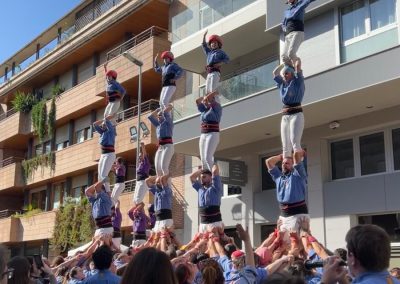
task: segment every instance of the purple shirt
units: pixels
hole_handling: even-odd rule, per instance
[[[127,213],[129,214],[128,215],[133,222],[133,233],[142,233],[146,231],[147,224],[149,219],[146,214],[142,211],[134,211],[136,212],[131,211]]]
[[[153,229],[155,225],[156,220],[156,216],[154,212],[151,212],[150,214],[149,212],[150,218],[151,229]]]
[[[136,171],[139,178],[138,179],[138,180],[142,180],[148,177],[149,175],[150,167],[151,167],[149,159],[147,155],[143,158],[144,159],[140,161],[139,166],[138,166]]]
[[[119,208],[117,208],[116,207],[115,212],[112,216],[112,222],[113,228],[117,228],[120,229],[121,227],[122,220],[122,216],[121,212]]]
[[[126,169],[124,165],[122,164],[118,165],[116,165],[115,170],[115,174],[116,176],[120,176],[125,177],[126,173]]]

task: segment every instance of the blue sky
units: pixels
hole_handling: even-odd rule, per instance
[[[2,22],[2,28],[0,28],[0,38],[2,43],[0,49],[0,63],[2,63],[31,41],[67,13],[79,4],[82,0],[7,0],[1,2],[1,10],[0,14]]]

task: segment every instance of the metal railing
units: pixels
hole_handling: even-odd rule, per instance
[[[134,106],[134,107],[129,108],[121,112],[117,113],[117,122],[119,123],[124,121],[138,116],[138,106]],[[145,112],[155,110],[159,107],[159,103],[157,100],[151,99],[141,104],[141,111],[142,115]]]
[[[62,45],[67,41],[75,34],[80,30],[95,21],[115,6],[119,5],[123,0],[94,0],[76,14],[76,19],[74,23],[64,29],[61,33],[53,37],[40,48],[39,53],[37,58],[37,52],[29,54],[25,59],[20,62],[15,62],[16,66],[15,71],[9,70],[8,73],[0,77],[0,87],[8,83],[10,79],[21,72],[26,69],[35,62],[39,60],[49,54],[58,47]]]
[[[17,111],[15,108],[13,108],[8,111],[2,114],[0,114],[0,121],[1,121],[18,112]]]
[[[132,179],[134,180],[125,181],[124,184],[125,182],[125,188],[123,192],[124,193],[130,192],[134,192],[134,191],[136,184],[136,179]],[[115,184],[111,185],[110,184],[110,189],[112,190]]]
[[[20,162],[25,159],[24,158],[18,157],[10,157],[5,159],[1,161],[0,162],[0,168],[4,167],[17,162]]]
[[[0,213],[0,219],[2,219],[10,217],[15,214],[17,213],[21,213],[21,210],[11,210],[7,209],[5,210],[1,210]]]
[[[159,37],[164,38],[168,40],[169,35],[168,31],[162,28],[155,26],[153,26],[148,29],[144,31],[123,43],[107,53],[107,61],[112,59],[116,57],[126,51],[132,48],[142,42],[152,37]]]

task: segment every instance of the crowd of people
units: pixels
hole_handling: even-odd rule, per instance
[[[282,26],[285,42],[282,54],[282,63],[273,72],[283,104],[281,126],[282,153],[266,160],[266,166],[276,185],[277,202],[281,208],[275,231],[268,235],[259,246],[254,247],[247,230],[237,223],[236,228],[241,245],[226,235],[220,209],[223,190],[218,164],[214,160],[214,155],[219,143],[222,112],[218,90],[222,65],[229,62],[229,57],[222,49],[223,44],[220,36],[204,33],[202,47],[206,56],[206,94],[195,101],[200,114],[200,129],[199,150],[201,165],[189,176],[192,187],[198,194],[198,203],[200,222],[198,232],[187,244],[182,244],[174,232],[174,225],[172,208],[173,188],[170,177],[169,165],[174,153],[172,112],[173,106],[170,102],[183,71],[174,61],[174,54],[169,51],[162,52],[163,66],[158,65],[158,53],[154,60],[154,70],[162,75],[162,90],[160,96],[160,107],[147,117],[155,127],[159,145],[154,158],[155,176],[150,176],[150,157],[143,142],[138,150],[139,162],[136,168],[136,184],[132,204],[127,216],[132,220],[132,243],[127,249],[121,249],[121,223],[123,217],[119,207],[119,198],[124,189],[126,170],[122,159],[115,156],[116,113],[126,92],[116,80],[118,73],[114,70],[108,70],[105,63],[107,105],[103,119],[95,122],[92,127],[100,134],[99,142],[102,153],[98,165],[98,181],[86,189],[85,193],[92,207],[92,215],[97,226],[91,243],[83,250],[70,257],[57,256],[51,262],[39,256],[29,257],[16,256],[7,261],[4,248],[0,246],[0,284],[5,283],[25,284],[30,283],[74,284],[85,283],[191,284],[248,283],[318,283],[322,284],[349,283],[400,283],[400,268],[395,268],[388,272],[391,249],[389,235],[382,229],[374,225],[359,225],[350,229],[346,236],[347,249],[337,248],[332,251],[319,242],[311,232],[309,214],[306,201],[307,177],[303,161],[306,154],[300,145],[305,121],[301,104],[305,91],[301,60],[296,54],[304,38],[304,10],[313,0],[288,0]],[[144,197],[150,191],[154,197],[154,204],[144,204]],[[109,174],[113,170],[116,176],[114,187],[110,187]]]

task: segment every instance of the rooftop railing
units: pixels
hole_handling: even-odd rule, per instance
[[[162,28],[155,26],[153,26],[148,29],[144,31],[123,43],[107,53],[107,61],[112,59],[116,57],[126,51],[132,48],[142,42],[152,37],[161,37],[167,40],[168,40],[169,35],[168,31]]]
[[[10,78],[27,69],[30,65],[44,57],[66,42],[76,33],[83,28],[91,23],[114,7],[121,3],[123,0],[94,0],[80,11],[76,13],[76,20],[72,25],[62,30],[42,46],[34,53],[29,54],[24,60],[18,63],[16,62],[6,70],[5,74],[0,79],[0,87],[8,82]]]

